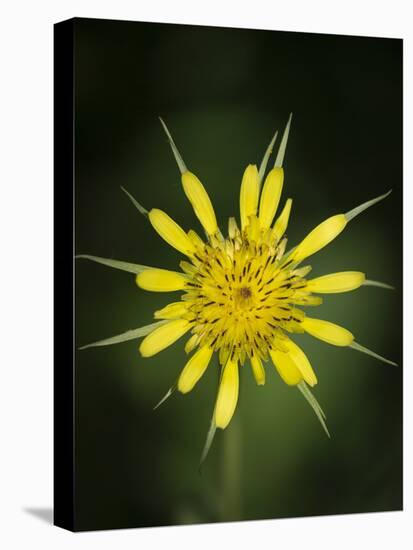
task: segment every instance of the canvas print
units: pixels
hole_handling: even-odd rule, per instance
[[[56,190],[70,172],[73,182],[73,200],[57,205],[73,214],[73,244],[65,250],[73,268],[73,318],[73,358],[61,367],[56,349],[56,396],[71,397],[56,404],[56,421],[70,426],[63,436],[57,424],[56,481],[57,524],[74,530],[144,527],[400,510],[402,506],[402,279],[401,40],[87,19],[75,19],[56,26],[58,108],[56,130],[57,161]],[[73,126],[63,125],[73,114]],[[65,468],[72,473],[63,482]]]

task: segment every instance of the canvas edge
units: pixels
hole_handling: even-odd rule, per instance
[[[54,317],[54,422],[53,430],[54,440],[54,471],[53,475],[54,487],[53,491],[54,505],[53,523],[57,526],[75,532],[75,459],[74,390],[75,386],[74,367],[74,233],[74,19],[54,24],[54,56],[53,60],[54,76],[54,165],[53,169],[54,183]]]

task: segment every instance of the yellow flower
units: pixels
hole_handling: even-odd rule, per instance
[[[180,299],[155,312],[154,316],[159,322],[85,347],[110,344],[145,336],[138,349],[143,357],[153,356],[174,343],[186,334],[190,336],[185,346],[186,353],[193,353],[180,374],[176,387],[182,393],[190,392],[201,378],[216,352],[221,366],[221,376],[210,430],[204,456],[210,445],[216,428],[226,429],[237,406],[240,368],[248,364],[258,385],[265,384],[265,363],[272,363],[283,381],[290,386],[297,386],[314,410],[327,433],[324,414],[308,387],[317,384],[317,376],[304,352],[289,336],[305,332],[332,345],[352,348],[393,364],[357,343],[350,331],[331,322],[307,316],[302,307],[321,305],[321,294],[347,292],[366,284],[388,287],[382,283],[366,280],[364,273],[353,271],[338,272],[308,279],[311,267],[302,263],[335,239],[355,216],[386,197],[388,193],[369,201],[345,214],[341,213],[328,218],[317,226],[293,249],[286,251],[287,240],[285,236],[293,200],[287,199],[280,214],[276,217],[284,182],[283,163],[291,121],[290,115],[274,165],[264,179],[266,168],[276,137],[272,139],[259,169],[254,165],[247,166],[242,179],[239,199],[240,227],[234,217],[229,219],[227,237],[222,234],[208,193],[196,175],[188,170],[168,130],[162,121],[180,170],[183,190],[206,234],[203,238],[193,230],[186,231],[164,212],[156,208],[148,211],[126,192],[140,211],[145,214],[159,236],[186,258],[180,262],[181,271],[172,271],[90,256],[80,256],[136,274],[136,284],[142,289],[154,292],[181,292]]]

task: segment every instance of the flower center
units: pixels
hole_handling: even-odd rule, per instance
[[[241,362],[255,354],[266,360],[269,349],[282,349],[283,329],[292,332],[302,332],[300,323],[304,316],[303,312],[295,307],[296,302],[301,304],[306,294],[304,290],[306,282],[303,277],[307,268],[295,269],[288,262],[280,263],[285,249],[286,239],[280,244],[272,245],[262,236],[257,243],[250,242],[246,234],[237,238],[222,240],[210,243],[199,249],[188,272],[192,275],[192,281],[188,283],[187,292],[183,299],[188,302],[191,319],[194,324],[192,332],[197,335],[199,345],[208,345],[220,352],[220,359],[222,363],[232,354]]]
[[[244,302],[253,295],[250,288],[245,286],[238,289],[238,295],[242,302],[243,300]]]

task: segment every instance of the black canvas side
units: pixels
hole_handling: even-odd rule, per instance
[[[54,25],[54,525],[73,531],[75,523],[74,510],[74,350],[73,345],[74,323],[74,303],[73,299],[74,273],[73,259],[74,239],[73,205],[74,197],[74,20],[69,20]]]

